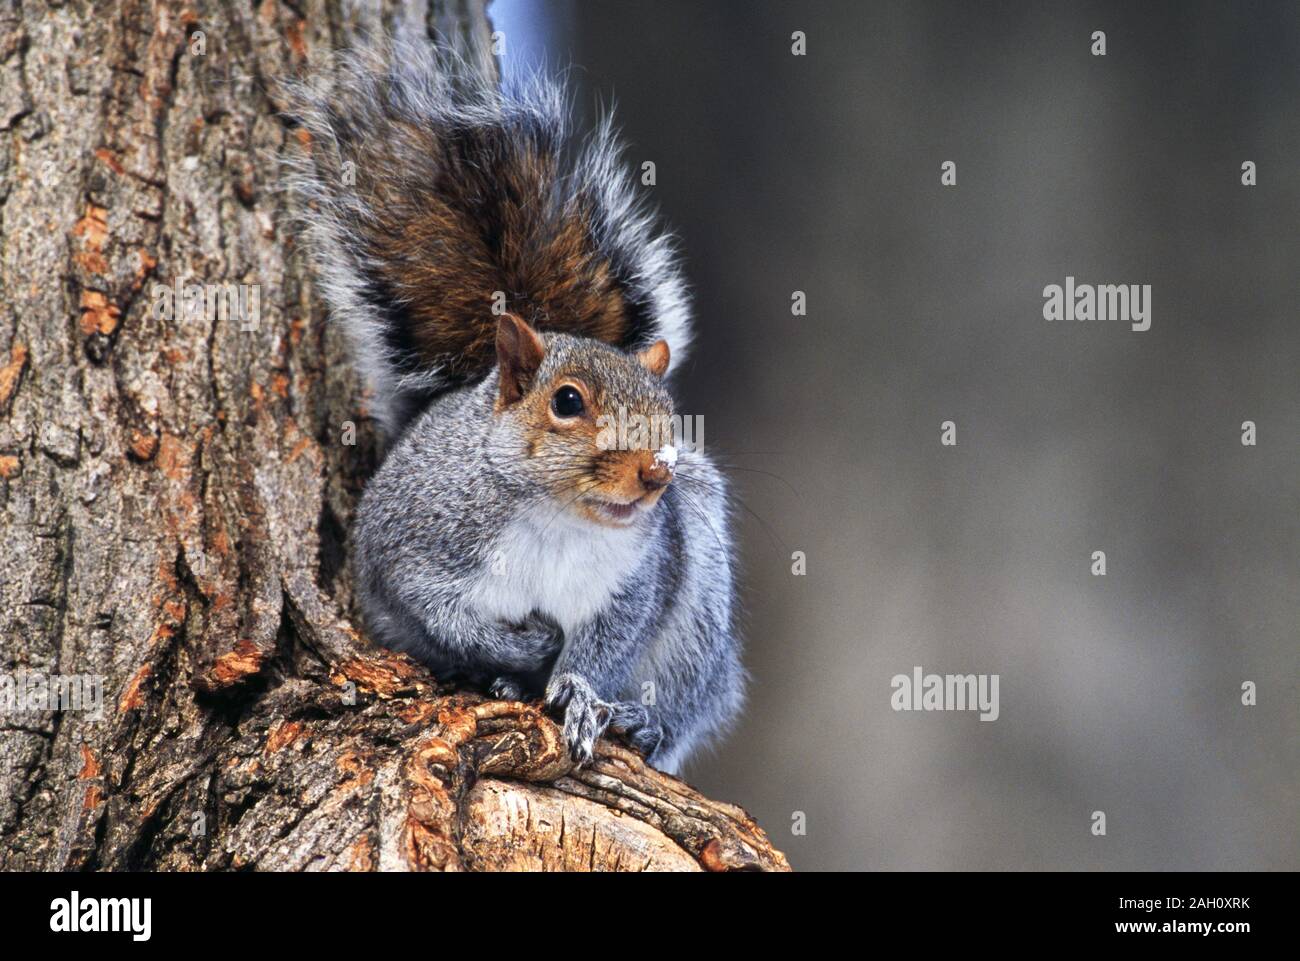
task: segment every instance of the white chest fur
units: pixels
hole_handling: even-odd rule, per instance
[[[591,620],[632,572],[639,556],[642,533],[633,528],[605,528],[566,513],[556,517],[554,507],[519,517],[502,532],[489,555],[488,563],[464,600],[484,619],[520,622],[535,610],[555,621],[567,634]]]

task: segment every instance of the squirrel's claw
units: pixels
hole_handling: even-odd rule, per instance
[[[593,757],[595,743],[609,725],[613,712],[613,706],[599,699],[589,682],[581,676],[573,673],[564,673],[553,678],[546,691],[546,702],[549,708],[564,710],[563,735],[572,760],[580,766],[589,762]]]
[[[552,677],[545,690],[545,702],[547,707],[553,709],[560,709],[565,707],[580,687],[585,687],[588,691],[592,690],[586,681],[576,674],[568,673],[562,673]]]
[[[590,762],[594,755],[595,741],[603,734],[608,722],[609,713],[607,706],[600,702],[585,705],[577,709],[572,701],[566,711],[564,730],[566,743],[571,757],[577,765],[581,766]]]
[[[508,676],[499,676],[489,684],[489,692],[495,697],[501,700],[521,701],[525,699],[523,685],[517,680]]]

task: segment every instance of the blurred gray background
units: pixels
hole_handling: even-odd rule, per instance
[[[615,98],[632,165],[657,163],[654,198],[680,238],[695,297],[699,341],[677,384],[680,410],[704,416],[706,448],[734,468],[752,694],[737,733],[686,773],[699,788],[747,807],[800,869],[1300,869],[1298,420],[1300,411],[1300,6],[1294,3],[992,4],[940,3],[495,3],[490,10],[506,37],[508,70],[541,60],[571,68],[582,113]],[[889,679],[918,665],[928,672],[1000,674],[1000,719],[990,724],[964,713],[894,713]],[[1152,329],[1138,334],[1122,321],[1044,321],[1042,288],[1070,275],[1083,283],[1152,284]],[[957,422],[958,446],[939,445],[943,420]],[[1242,161],[1258,164],[1258,187],[1241,186]],[[1242,421],[1258,423],[1258,447],[1241,445]],[[791,31],[806,31],[808,55],[791,56]],[[791,576],[791,551],[807,552],[807,576]],[[1108,576],[1090,575],[1092,551],[1106,551]],[[791,316],[793,290],[807,292],[808,316]],[[943,161],[957,163],[957,187],[940,186]],[[1092,31],[1106,31],[1107,56],[1090,55]],[[1240,704],[1244,680],[1258,684],[1258,706]],[[1106,812],[1107,837],[1090,834],[1092,811]],[[791,834],[793,812],[806,813],[806,835]]]

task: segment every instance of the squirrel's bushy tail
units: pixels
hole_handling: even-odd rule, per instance
[[[318,82],[287,85],[291,113],[303,132],[304,152],[293,164],[293,180],[318,283],[333,317],[348,328],[362,372],[375,392],[373,413],[392,434],[439,392],[482,378],[495,364],[495,330],[501,306],[537,327],[601,340],[631,350],[665,338],[676,363],[690,340],[687,298],[669,237],[658,232],[622,163],[608,116],[583,142],[570,142],[568,97],[562,84],[539,77],[502,89],[462,61],[427,46],[405,44],[348,53]]]

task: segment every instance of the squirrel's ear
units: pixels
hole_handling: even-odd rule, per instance
[[[661,339],[657,341],[649,347],[636,354],[636,360],[656,377],[662,377],[667,370],[670,358],[670,352],[667,342]]]
[[[521,399],[527,391],[545,355],[545,346],[541,336],[523,320],[512,314],[501,315],[497,328],[496,345],[500,377],[500,400],[503,405],[510,405]]]

